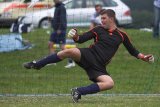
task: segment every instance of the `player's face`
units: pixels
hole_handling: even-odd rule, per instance
[[[102,15],[101,16],[101,22],[103,27],[105,28],[109,28],[110,27],[110,23],[112,23],[111,17],[110,19],[107,15],[108,14],[104,14]]]
[[[101,6],[97,6],[95,9],[97,13],[100,13],[101,9],[102,10]]]

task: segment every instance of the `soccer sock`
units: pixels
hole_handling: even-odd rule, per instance
[[[68,58],[68,63],[72,63],[74,61],[70,58]]]
[[[91,94],[96,93],[100,91],[100,89],[98,85],[99,84],[94,83],[96,84],[92,84],[90,85],[85,87],[81,87],[77,88],[77,89],[81,95]]]
[[[61,61],[61,60],[57,55],[57,53],[53,53],[55,54],[52,54],[36,62],[36,66],[44,66],[51,63],[55,63]]]

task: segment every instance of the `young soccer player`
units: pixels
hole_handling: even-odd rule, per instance
[[[90,94],[95,93],[113,88],[114,84],[114,82],[111,77],[108,73],[106,69],[106,65],[109,64],[109,63],[116,52],[117,51],[120,44],[123,43],[123,44],[132,56],[147,62],[152,61],[154,61],[154,57],[150,54],[149,55],[145,55],[141,53],[137,50],[134,47],[131,43],[126,33],[123,32],[118,29],[115,22],[115,13],[113,10],[109,9],[108,10],[104,10],[101,14],[101,19],[102,25],[98,26],[87,32],[82,35],[77,35],[77,30],[73,29],[69,30],[68,36],[73,38],[75,42],[80,43],[86,42],[87,41],[93,38],[95,43],[88,48],[75,48],[63,50],[57,53],[51,55],[45,58],[38,61],[34,61],[24,64],[24,67],[28,69],[40,69],[49,63],[53,63],[61,61],[66,58],[70,57],[71,58],[80,66],[85,70],[90,80],[93,81],[93,84],[87,86],[75,88],[71,89],[71,93],[73,102],[78,102],[82,95]]]

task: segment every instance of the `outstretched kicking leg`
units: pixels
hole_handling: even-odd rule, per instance
[[[57,53],[52,54],[38,61],[34,61],[30,62],[24,64],[24,67],[27,69],[31,69],[31,68],[39,70],[40,69],[43,67],[48,64],[53,63],[59,62],[66,58],[71,58],[76,61],[80,61],[81,54],[78,48],[71,48],[73,49],[69,49],[63,50]]]

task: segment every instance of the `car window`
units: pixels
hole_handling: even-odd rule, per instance
[[[73,8],[71,9],[78,8],[86,8],[86,0],[72,0],[72,2],[66,4],[66,8],[70,9]]]
[[[87,0],[73,0],[72,7],[73,8],[85,8],[86,6],[86,2],[85,1]]]
[[[115,2],[116,1],[111,0],[102,0],[105,6],[112,7],[119,5]]]
[[[0,2],[7,2],[18,1],[22,1],[20,0],[0,0]]]
[[[95,0],[87,0],[86,3],[86,7],[88,8],[96,6],[95,5]]]
[[[72,4],[74,3],[71,2],[66,4],[65,3],[65,7],[68,9],[71,9],[72,8]]]
[[[70,9],[73,8],[71,9],[78,8],[88,8],[93,7],[97,4],[100,4],[104,7],[112,7],[117,6],[117,3],[112,0],[73,0],[73,1],[67,4],[66,3],[66,8]]]
[[[96,3],[94,4],[100,4],[104,7],[112,7],[117,6],[117,3],[112,0],[92,0]]]
[[[32,1],[33,0],[24,0],[24,3],[28,3]],[[41,2],[45,0],[40,0],[37,2]]]

